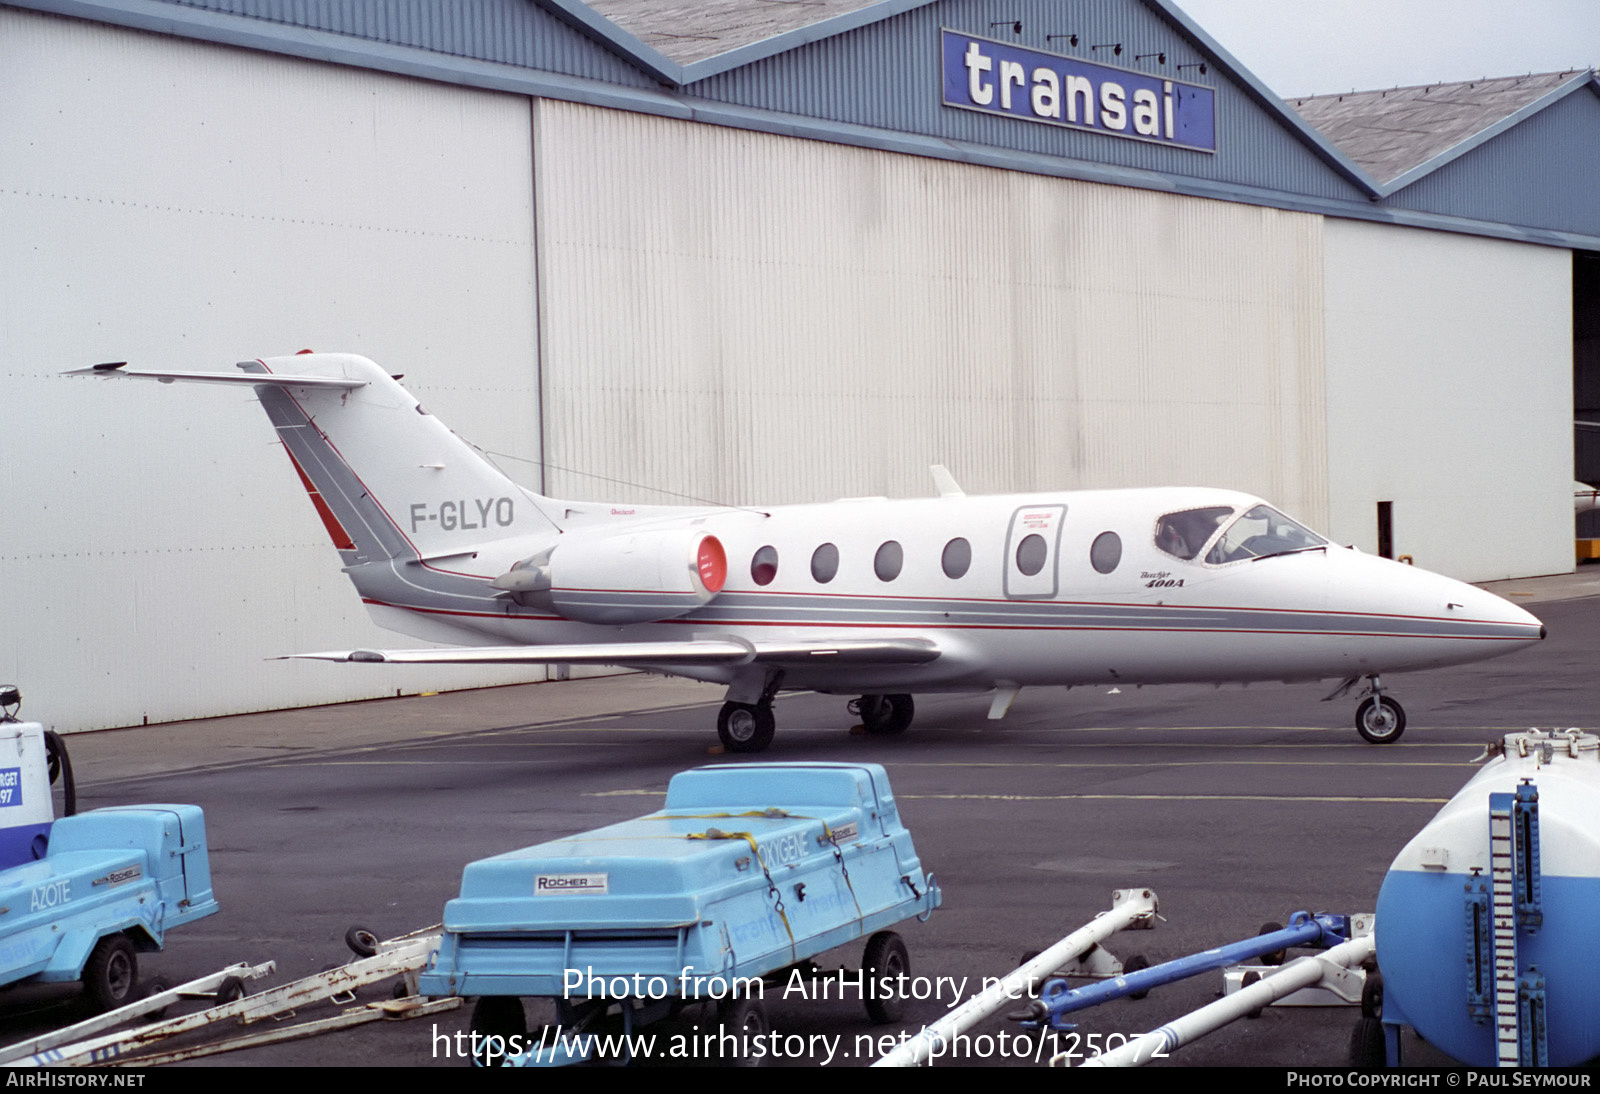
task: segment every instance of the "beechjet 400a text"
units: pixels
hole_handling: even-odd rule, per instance
[[[851,707],[870,733],[893,734],[908,728],[916,692],[994,692],[989,717],[1001,718],[1022,686],[1340,680],[1332,699],[1364,683],[1355,726],[1368,742],[1393,742],[1405,729],[1404,711],[1382,689],[1380,674],[1468,663],[1511,652],[1544,637],[1540,620],[1499,597],[1455,580],[1333,544],[1254,496],[1203,488],[1125,489],[969,497],[938,467],[939,498],[867,499],[766,508],[614,506],[553,500],[524,490],[432,416],[377,364],[356,355],[308,353],[240,363],[238,373],[150,372],[103,364],[74,374],[253,386],[375,622],[388,629],[461,649],[337,651],[294,656],[358,663],[576,663],[641,669],[725,685],[717,732],[730,752],[760,752],[774,736],[773,699],[784,688],[854,695]]]

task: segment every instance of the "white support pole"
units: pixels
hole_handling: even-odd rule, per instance
[[[987,1018],[1000,1009],[1032,997],[1041,981],[1111,935],[1129,927],[1151,927],[1158,907],[1156,895],[1148,888],[1114,891],[1112,908],[1062,940],[994,985],[970,999],[874,1063],[874,1067],[901,1067],[922,1065],[946,1050],[951,1037]]]
[[[1141,1066],[1159,1054],[1163,1056],[1295,991],[1333,979],[1354,976],[1352,970],[1371,957],[1374,951],[1374,937],[1367,935],[1337,945],[1323,953],[1304,956],[1284,966],[1282,970],[1234,993],[1083,1063],[1083,1067]],[[1052,1067],[1067,1063],[1063,1055],[1051,1059]]]

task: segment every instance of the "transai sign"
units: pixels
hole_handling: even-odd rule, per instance
[[[1214,89],[941,29],[943,102],[947,106],[1208,152],[1216,152]]]

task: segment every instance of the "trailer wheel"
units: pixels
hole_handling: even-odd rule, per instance
[[[525,1042],[527,1032],[526,1019],[520,998],[507,996],[486,996],[478,999],[473,1009],[470,1025],[474,1047],[474,1062],[481,1067],[505,1066],[511,1047]]]
[[[352,926],[347,931],[344,937],[345,945],[359,958],[367,958],[377,955],[380,941],[372,930],[359,926]]]
[[[1143,970],[1151,966],[1147,957],[1142,954],[1136,954],[1123,964],[1123,975]],[[1130,992],[1128,998],[1138,1000],[1146,998],[1149,994],[1150,988],[1140,991]]]
[[[1361,998],[1361,1011],[1363,1016],[1381,1020],[1383,1003],[1383,981],[1381,972],[1375,968],[1367,971],[1363,986]]]
[[[141,988],[139,992],[140,999],[148,999],[167,991],[172,987],[166,978],[158,975],[147,981]],[[165,1007],[146,1013],[141,1020],[147,1023],[151,1023],[162,1020],[167,1014],[170,1007]]]
[[[124,934],[119,933],[101,938],[91,953],[84,967],[81,979],[88,998],[96,1011],[104,1011],[114,1009],[132,1001],[136,992],[138,975],[136,954],[132,944]]]
[[[76,814],[76,795],[75,780],[69,754],[62,738],[52,730],[44,732],[49,783],[53,785],[61,778],[63,789],[63,803],[62,816],[71,816]]]
[[[899,1021],[903,1014],[905,1002],[901,978],[910,976],[910,965],[908,951],[901,937],[894,931],[881,931],[871,936],[863,950],[862,969],[874,985],[864,1002],[869,1019],[876,1024],[886,1024]]]
[[[764,1041],[769,1028],[764,1006],[761,1000],[747,996],[738,996],[719,1003],[718,1011],[722,1034],[737,1038],[733,1043],[739,1046],[740,1052],[722,1058],[723,1065],[733,1067],[763,1067],[768,1063]]]
[[[1244,974],[1244,979],[1239,981],[1240,990],[1247,988],[1252,984],[1260,983],[1262,975],[1253,969]],[[1258,1007],[1254,1010],[1244,1016],[1252,1022],[1261,1017],[1263,1007]]]
[[[1287,953],[1286,948],[1260,955],[1259,960],[1263,965],[1282,965],[1286,959]],[[1263,924],[1258,931],[1258,936],[1274,933],[1284,929],[1281,924],[1269,921]]]
[[[1357,1022],[1352,1032],[1349,1050],[1349,1061],[1351,1066],[1363,1070],[1378,1070],[1387,1067],[1387,1052],[1383,1025],[1380,1019],[1363,1015]]]
[[[213,1005],[218,1006],[237,1001],[245,997],[247,993],[243,979],[236,976],[228,976],[219,982],[213,994]]]

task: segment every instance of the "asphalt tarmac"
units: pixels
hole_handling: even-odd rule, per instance
[[[788,694],[778,701],[776,743],[759,758],[714,755],[717,688],[636,675],[373,702],[70,736],[82,808],[142,802],[194,802],[206,809],[219,914],[169,935],[167,952],[146,957],[142,970],[179,981],[239,961],[277,961],[279,982],[349,959],[343,934],[357,923],[388,937],[437,923],[468,861],[653,811],[677,770],[727,760],[840,760],[884,763],[922,860],[943,886],[944,906],[926,923],[903,926],[915,976],[966,980],[965,995],[1109,908],[1113,889],[1152,888],[1164,918],[1153,930],[1119,934],[1107,947],[1121,958],[1143,953],[1153,963],[1243,938],[1295,911],[1370,912],[1390,859],[1470,776],[1485,744],[1528,727],[1597,727],[1600,603],[1587,576],[1504,586],[1546,622],[1551,636],[1538,647],[1466,668],[1384,678],[1411,723],[1401,743],[1373,747],[1356,737],[1351,699],[1320,703],[1326,688],[1303,686],[1036,689],[1023,692],[1004,722],[987,722],[987,696],[919,697],[916,724],[899,739],[851,735],[842,697]],[[1275,1008],[1193,1044],[1157,1066],[1343,1066],[1356,1014],[1352,1009]],[[435,1018],[377,1025],[204,1060],[201,1066],[280,1065],[460,1066],[451,1036],[468,1025],[466,1008]],[[859,1066],[875,1057],[856,1036],[916,1031],[956,1002],[946,980],[935,997],[910,1004],[900,1026],[870,1027],[858,1003],[767,995],[770,1020],[802,1065]],[[1209,974],[1083,1013],[1079,1043],[1152,1029],[1217,997],[1222,975]],[[0,1025],[16,1036],[75,1018],[71,998],[35,990],[0,999]],[[955,1062],[1032,1066],[1034,1048],[996,1018]],[[1426,1046],[1408,1042],[1412,1062],[1440,1062]],[[860,954],[839,951],[833,963],[854,967]]]

